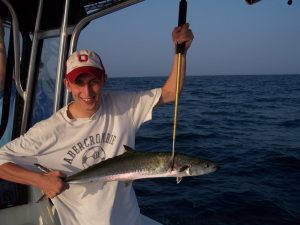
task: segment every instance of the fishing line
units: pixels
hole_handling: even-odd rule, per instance
[[[182,44],[177,44],[176,48],[177,58],[177,67],[176,86],[175,106],[174,110],[173,137],[172,152],[172,156],[171,160],[172,164],[172,168],[174,167],[175,151],[176,136],[177,122],[178,111],[179,99],[180,90],[181,72],[182,64],[181,66],[182,58],[182,54],[184,54],[185,47],[185,43],[180,43]],[[187,5],[187,4],[186,0],[181,0],[179,4],[179,11],[178,26],[182,26],[186,23]]]

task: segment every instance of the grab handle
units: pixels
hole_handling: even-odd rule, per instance
[[[185,24],[186,22],[187,8],[187,4],[186,0],[181,0],[179,4],[179,13],[178,22],[178,26],[181,26]],[[185,49],[185,43],[180,43],[182,44],[177,44],[177,48],[176,53],[180,53],[183,54]]]

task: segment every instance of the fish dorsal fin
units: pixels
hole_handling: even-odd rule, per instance
[[[135,152],[134,149],[133,149],[130,147],[126,145],[123,145],[126,151],[126,153],[134,153]]]

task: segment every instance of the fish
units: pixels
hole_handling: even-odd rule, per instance
[[[75,174],[65,177],[60,177],[64,182],[71,183],[78,183],[91,182],[96,180],[100,180],[105,182],[116,181],[123,181],[128,182],[139,179],[169,177],[176,177],[177,184],[179,184],[183,177],[194,176],[198,176],[215,172],[219,167],[212,161],[198,157],[176,152],[173,159],[171,152],[148,152],[134,151],[131,147],[124,145],[125,153],[108,159],[93,165]],[[43,172],[46,173],[53,171],[53,170],[36,163],[35,165]],[[47,196],[43,195],[37,202],[37,203],[43,200]]]
[[[166,177],[176,177],[179,184],[183,177],[192,176],[198,176],[211,173],[216,171],[218,167],[215,163],[209,160],[198,157],[176,152],[174,158],[174,162],[172,162],[172,152],[148,152],[134,151],[131,147],[124,145],[125,153],[108,159],[93,165],[79,172],[69,176],[60,178],[65,182],[72,183],[78,183],[87,182],[95,180],[101,180],[106,182],[115,181],[128,181],[140,179]],[[35,165],[42,171],[45,173],[49,172],[53,170],[36,163]]]
[[[177,183],[181,181],[183,177],[192,176],[197,176],[211,173],[217,170],[218,166],[213,162],[209,160],[185,154],[176,152],[174,158],[174,162],[172,162],[172,152],[148,152],[136,151],[128,146],[124,145],[126,151],[123,154],[113,157],[91,166],[79,172],[64,178],[64,181],[70,183],[86,182],[98,179],[108,182],[113,181],[130,181],[140,179],[166,177],[176,177]]]

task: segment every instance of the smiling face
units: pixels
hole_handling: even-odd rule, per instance
[[[88,118],[92,116],[98,109],[100,105],[100,102],[102,90],[106,83],[107,78],[105,74],[99,79],[93,75],[89,74],[80,74],[73,83],[67,79],[63,80],[69,92],[71,92],[73,97],[74,102],[69,106],[68,111],[68,116],[71,118]]]

